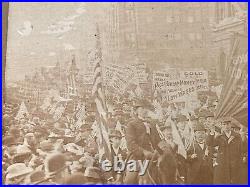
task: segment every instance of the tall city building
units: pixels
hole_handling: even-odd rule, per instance
[[[212,54],[208,52],[212,45],[211,24],[215,20],[214,3],[169,3],[126,3],[111,3],[111,7],[109,11],[109,17],[108,26],[109,34],[105,37],[109,52],[110,57],[109,60],[115,63],[134,63],[138,61],[146,64],[153,68],[157,68],[154,64],[160,64],[158,68],[167,66],[168,63],[170,67],[204,67],[213,66],[211,62]]]
[[[227,60],[229,59],[230,51],[230,49],[233,44],[233,39],[236,33],[244,35],[248,36],[247,35],[248,31],[247,30],[248,19],[247,18],[247,3],[241,2],[220,2],[215,4],[215,23],[213,27],[213,37],[214,49],[218,52],[214,54],[216,54],[217,64],[217,72],[218,77],[223,78],[224,76],[223,72],[224,72]]]

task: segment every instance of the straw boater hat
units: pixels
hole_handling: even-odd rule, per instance
[[[63,123],[56,122],[54,125],[54,131],[58,133],[63,134],[66,128],[67,128],[65,124]]]
[[[6,173],[7,171],[6,179],[13,179],[13,178],[26,175],[32,172],[33,170],[32,168],[28,167],[23,163],[17,163],[13,164],[8,167]]]
[[[48,138],[55,139],[61,139],[62,137],[62,135],[57,134],[53,132],[51,132],[48,137]]]

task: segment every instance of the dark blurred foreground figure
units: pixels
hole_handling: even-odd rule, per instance
[[[83,173],[74,173],[73,175],[69,176],[64,179],[63,184],[70,185],[70,184],[74,185],[79,184],[86,184],[87,182],[87,180]]]
[[[41,180],[33,183],[34,184],[62,184],[63,181],[62,180],[69,175],[68,166],[67,168],[66,162],[66,158],[63,154],[59,153],[55,153],[48,155],[45,160],[45,175],[44,179]]]
[[[242,164],[243,162],[242,166],[241,171],[240,177],[241,175],[240,184],[248,184],[248,132],[247,128],[243,127],[240,129],[240,133],[242,140]]]
[[[100,168],[96,167],[87,167],[84,173],[84,175],[86,179],[86,184],[104,184],[104,179]]]
[[[31,173],[25,180],[25,184],[35,184],[40,181],[44,180],[45,176],[45,175],[44,171],[35,171]]]

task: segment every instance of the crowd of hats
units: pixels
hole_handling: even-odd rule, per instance
[[[2,162],[3,184],[81,184],[85,183],[94,184],[101,184],[106,182],[100,168],[98,151],[98,147],[94,139],[91,135],[93,131],[93,124],[97,117],[91,112],[86,114],[84,124],[76,130],[72,129],[64,116],[56,122],[30,115],[17,120],[15,116],[18,110],[16,105],[5,105],[3,119],[3,140],[2,145],[3,158]],[[123,105],[129,105],[133,111],[141,107],[151,110],[155,110],[152,104],[149,100],[144,99],[133,102],[131,101],[120,103],[113,102],[114,107],[113,111],[108,118],[108,124],[110,129],[109,136],[112,137],[123,138],[121,132],[115,129],[118,119],[125,131],[127,122],[135,117],[135,113],[126,111]],[[194,114],[188,116],[180,114],[171,117],[171,121],[177,124],[184,122],[192,121],[194,131],[200,131],[208,129],[210,124],[204,123],[201,119],[208,121],[209,118],[213,118],[213,112],[208,109],[194,111]],[[165,116],[164,120],[160,121],[156,120],[161,130],[167,130],[171,131],[171,123],[166,120],[170,116]],[[221,127],[218,122],[217,131],[220,131]]]
[[[2,162],[3,184],[51,184],[55,183],[64,184],[103,183],[102,178],[95,155],[97,152],[97,146],[86,141],[91,131],[91,126],[95,119],[95,116],[88,116],[85,120],[86,123],[77,132],[73,132],[66,124],[61,121],[54,123],[48,121],[42,120],[37,117],[26,116],[18,121],[10,110],[8,113],[4,115],[3,124],[3,139],[2,143],[3,147],[3,158]],[[65,172],[65,168],[68,172],[68,177],[62,177],[62,173]],[[61,174],[60,180],[52,181]],[[80,136],[79,142],[75,139]]]

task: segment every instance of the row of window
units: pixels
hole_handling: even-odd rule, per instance
[[[214,21],[214,18],[210,16],[204,15],[200,12],[197,11],[192,14],[181,13],[171,12],[163,17],[164,13],[163,15],[162,13],[160,18],[158,15],[155,16],[149,12],[147,13],[141,13],[143,14],[137,13],[137,15],[142,18],[139,20],[145,20],[145,17],[147,22],[152,22],[156,19],[161,19],[165,17],[166,22],[171,23],[179,23],[183,22],[187,23],[191,23],[204,21],[204,19],[208,19],[206,20],[210,23]],[[126,10],[125,12],[126,22],[130,23],[131,21],[132,23],[135,18],[135,14],[134,10]]]
[[[168,33],[163,36],[165,40],[180,40],[185,38],[186,39],[193,40],[191,41],[196,40],[202,40],[202,33],[188,33],[184,34],[180,33]],[[136,37],[134,33],[126,33],[125,36],[125,40],[129,42],[136,42]],[[148,34],[150,35],[145,34],[140,34],[139,38],[144,38],[144,40],[154,40],[154,35],[153,38],[151,34]]]
[[[192,2],[184,3],[186,2],[179,3],[175,2],[177,3],[170,2],[172,3],[167,2],[154,4],[148,3],[139,3],[127,2],[125,3],[124,4],[124,8],[138,8],[136,9],[143,8],[163,8],[161,7],[168,8],[180,8],[180,6],[184,7],[185,8],[199,8],[208,6],[207,4],[196,2]]]
[[[184,43],[181,41],[179,41],[174,39],[166,41],[167,40],[156,41],[154,40],[140,39],[137,45],[137,42],[133,41],[127,41],[124,43],[124,47],[127,48],[133,49],[137,47],[141,48],[142,49],[150,48],[151,49],[157,48],[161,49],[172,48],[177,48]],[[201,40],[194,40],[191,42],[195,42],[191,45],[196,48],[202,47],[206,44]],[[192,41],[190,40],[189,40],[190,42]]]

